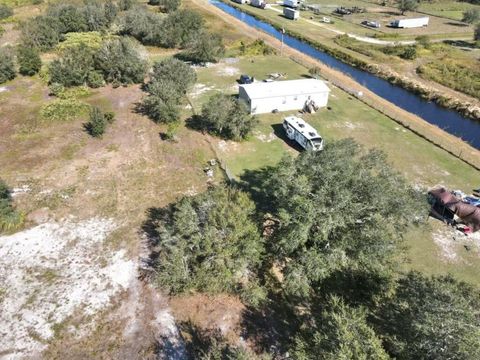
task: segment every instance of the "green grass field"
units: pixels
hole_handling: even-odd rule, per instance
[[[439,184],[452,188],[468,191],[479,184],[480,178],[479,172],[400,126],[388,118],[335,87],[330,86],[332,90],[329,101],[330,110],[325,108],[313,115],[302,116],[317,129],[327,143],[342,138],[351,137],[368,148],[375,147],[383,150],[394,167],[405,176],[413,185],[424,189]],[[297,113],[293,111],[282,114],[268,114],[257,116],[260,122],[250,139],[240,143],[216,141],[218,153],[229,169],[235,176],[240,177],[245,170],[256,169],[277,163],[286,153],[297,154],[282,138],[281,123],[284,115]],[[198,78],[197,87],[191,99],[197,112],[212,93],[216,91],[236,93],[236,79],[243,73],[251,75],[260,80],[266,78],[271,72],[286,73],[286,79],[294,79],[308,76],[307,69],[287,58],[277,56],[241,58],[238,62],[222,63],[211,67],[198,69]],[[439,258],[437,246],[432,242],[432,228],[441,228],[445,226],[433,220],[430,223],[405,235],[409,249],[406,267],[433,274],[440,274],[450,272],[463,280],[475,282],[480,284],[480,280],[475,278],[476,266],[480,265],[480,258],[470,255],[469,261],[461,264],[449,264]],[[198,88],[204,89],[200,94]]]

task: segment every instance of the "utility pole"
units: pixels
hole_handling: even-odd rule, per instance
[[[281,34],[281,56],[283,56],[283,52],[284,40],[285,29],[283,28],[282,27]]]

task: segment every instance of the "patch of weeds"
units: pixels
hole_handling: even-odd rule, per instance
[[[90,107],[89,105],[78,100],[69,98],[70,99],[57,99],[49,103],[42,108],[40,112],[42,119],[49,121],[69,121],[78,118],[87,116]]]
[[[39,194],[41,195],[37,202],[37,207],[46,207],[52,210],[54,210],[67,201],[74,194],[76,190],[75,185],[70,187],[66,188],[57,192],[47,192]]]
[[[28,335],[34,340],[40,343],[45,344],[46,342],[41,336],[38,332],[31,328],[29,328],[28,331]]]
[[[75,154],[80,148],[81,147],[80,144],[76,143],[78,144],[69,144],[62,148],[61,153],[61,157],[64,159],[69,160],[73,159],[73,158]]]
[[[6,288],[0,287],[0,304],[2,304],[6,296],[7,292]]]
[[[45,269],[35,275],[36,279],[44,284],[49,285],[53,284],[59,277],[59,276],[55,270],[51,269]]]
[[[77,167],[78,176],[83,178],[87,176],[88,175],[89,167],[88,165],[84,165],[86,166],[82,166],[78,168]]]
[[[117,144],[110,144],[106,147],[107,151],[112,152],[117,152],[119,149],[119,145]]]

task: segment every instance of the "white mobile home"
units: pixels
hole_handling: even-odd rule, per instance
[[[328,97],[330,90],[323,81],[314,79],[301,79],[298,80],[263,82],[241,85],[239,87],[239,98],[245,102],[252,114],[256,114],[269,113],[275,111],[303,110],[306,106],[322,107],[326,106],[328,101]]]
[[[299,11],[296,10],[292,8],[285,7],[283,10],[283,15],[288,19],[295,20],[299,19],[300,16]]]
[[[284,6],[292,8],[296,8],[300,5],[300,1],[298,0],[284,0],[283,3]]]
[[[313,127],[307,123],[303,119],[293,116],[289,116],[283,119],[283,127],[287,135],[290,140],[294,140],[304,148],[304,149],[314,151],[319,151],[323,149],[323,139]]]
[[[400,19],[399,19],[392,21],[390,24],[391,27],[400,28],[412,28],[423,27],[428,26],[429,21],[429,17],[423,17],[421,18]]]

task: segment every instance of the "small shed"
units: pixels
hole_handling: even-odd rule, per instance
[[[299,19],[300,15],[299,11],[292,8],[286,7],[284,7],[283,12],[284,17],[289,18],[287,19],[295,20]]]
[[[301,110],[310,105],[317,107],[326,107],[330,90],[327,86],[324,81],[313,79],[300,79],[295,80],[251,83],[239,86],[239,98],[245,102],[252,114],[256,114],[269,113],[275,111],[280,111]]]

